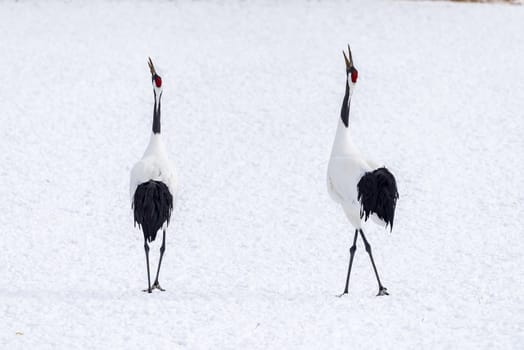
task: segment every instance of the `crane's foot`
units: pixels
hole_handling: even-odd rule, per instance
[[[152,289],[157,289],[161,291],[165,291],[165,289],[163,289],[160,285],[158,281],[155,281],[152,287]]]
[[[380,286],[379,287],[379,291],[377,295],[378,296],[389,295],[389,294],[386,287]]]
[[[343,296],[348,294],[348,291],[347,290],[345,291],[341,294],[337,295],[336,296],[340,298],[340,297],[344,297]]]

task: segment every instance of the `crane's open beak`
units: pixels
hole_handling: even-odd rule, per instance
[[[344,57],[346,65],[346,69],[348,73],[353,68],[354,68],[351,51],[349,44],[348,45],[348,50],[349,60],[344,51],[343,52]]]
[[[149,58],[148,63],[151,73],[153,76],[157,74],[156,73],[154,66],[150,57]]]

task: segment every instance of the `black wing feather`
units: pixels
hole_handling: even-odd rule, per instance
[[[383,166],[371,172],[366,172],[357,185],[358,189],[358,199],[361,205],[360,217],[367,220],[373,212],[386,223],[386,228],[389,224],[391,231],[393,226],[396,203],[399,196],[395,179],[392,173]]]
[[[141,184],[136,189],[133,200],[134,218],[135,227],[137,223],[143,231],[144,237],[150,242],[154,241],[158,231],[166,221],[168,226],[173,208],[173,198],[166,184],[159,181],[151,180]]]

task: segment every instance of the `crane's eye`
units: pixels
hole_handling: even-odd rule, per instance
[[[358,72],[354,67],[351,72],[351,80],[353,83],[357,83],[356,82],[358,78]]]
[[[162,84],[162,80],[160,76],[156,75],[153,78],[154,81],[157,88],[160,88]]]

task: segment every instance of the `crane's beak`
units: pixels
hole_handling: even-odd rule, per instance
[[[156,73],[154,66],[150,57],[149,58],[148,63],[150,70],[150,71],[153,76],[157,74]]]
[[[348,73],[352,68],[354,68],[351,51],[349,44],[348,45],[348,50],[349,60],[344,51],[343,52],[343,53],[346,65],[346,69]]]

